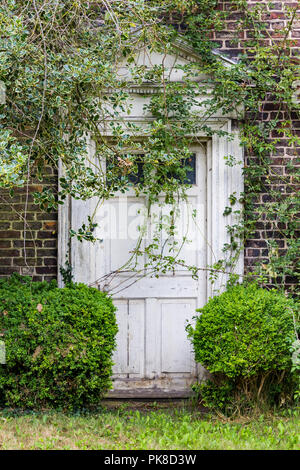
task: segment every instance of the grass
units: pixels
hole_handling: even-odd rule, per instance
[[[18,413],[4,410],[0,411],[0,449],[47,449],[71,449],[122,450],[145,449],[154,450],[181,449],[189,450],[197,449],[204,450],[249,449],[266,450],[277,449],[300,449],[299,422],[299,414],[295,411],[285,415],[269,416],[260,416],[256,419],[223,420],[212,415],[204,414],[187,407],[160,408],[154,404],[140,409],[133,409],[125,404],[116,409],[106,408],[95,413],[67,414],[57,412],[31,413]]]

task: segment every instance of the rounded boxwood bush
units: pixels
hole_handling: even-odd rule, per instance
[[[14,274],[10,279],[0,280],[0,329],[6,350],[6,365],[0,365],[0,401],[3,405],[32,408],[49,407],[61,407],[65,408],[80,407],[97,403],[111,387],[112,363],[112,354],[116,344],[115,339],[117,329],[114,306],[111,299],[104,293],[82,284],[72,284],[64,288],[57,288],[55,282],[49,283],[31,282],[30,278],[24,278]]]
[[[263,396],[267,389],[279,392],[289,382],[292,366],[290,347],[295,340],[295,329],[293,315],[295,307],[292,301],[276,290],[267,290],[259,287],[255,284],[248,285],[236,285],[220,295],[209,299],[208,303],[202,308],[197,311],[201,314],[196,319],[195,328],[190,325],[186,328],[193,344],[196,361],[202,364],[212,375],[212,379],[200,387],[206,403],[215,404],[222,407],[228,398],[232,395],[242,391],[244,399],[256,400]]]

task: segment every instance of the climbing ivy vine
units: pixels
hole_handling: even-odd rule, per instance
[[[292,114],[300,111],[295,99],[295,84],[298,78],[297,62],[291,55],[291,32],[296,15],[296,8],[286,8],[286,23],[274,39],[268,32],[266,4],[258,3],[249,7],[247,0],[230,1],[231,8],[239,12],[233,43],[239,40],[239,33],[244,30],[251,31],[251,38],[245,40],[238,62],[226,67],[215,52],[216,45],[211,39],[211,31],[222,31],[229,11],[222,11],[215,0],[109,0],[95,1],[73,0],[2,0],[0,8],[0,79],[6,90],[6,99],[0,106],[0,186],[11,191],[17,186],[28,185],[31,177],[42,178],[46,164],[57,167],[60,160],[64,168],[58,196],[48,189],[35,193],[35,200],[44,209],[51,211],[70,196],[84,200],[97,197],[101,203],[120,191],[126,193],[129,187],[147,198],[148,208],[159,201],[159,195],[165,193],[164,202],[172,206],[168,216],[158,221],[153,240],[145,249],[149,260],[147,267],[149,275],[157,275],[185,262],[180,259],[180,248],[174,241],[178,203],[186,200],[189,185],[186,181],[191,156],[190,145],[200,132],[210,137],[217,131],[208,126],[210,116],[222,109],[224,113],[236,110],[247,157],[244,165],[245,191],[239,198],[233,193],[224,211],[224,217],[235,212],[237,222],[228,228],[231,242],[224,247],[224,257],[212,266],[187,266],[196,278],[200,269],[208,269],[213,279],[220,272],[231,271],[240,251],[259,222],[264,226],[266,245],[264,260],[254,271],[264,285],[275,284],[283,289],[287,276],[299,276],[299,245],[297,219],[300,207],[295,185],[300,181],[296,158],[290,158],[283,175],[274,168],[270,157],[283,135],[292,153],[300,143],[292,124]],[[157,51],[163,55],[172,54],[174,41],[179,38],[193,47],[201,58],[198,62],[175,68],[185,76],[182,82],[168,82],[164,63],[149,68],[136,64],[135,59],[138,50]],[[143,130],[143,142],[139,124],[126,119],[133,109],[128,88],[146,83],[157,87],[147,106],[154,119]],[[70,234],[80,240],[95,242],[95,227],[94,214],[90,214],[80,229]],[[157,251],[161,230],[168,234],[168,251]],[[275,103],[271,119],[264,120],[265,102]],[[136,258],[143,253],[139,241],[129,262],[136,266]],[[134,184],[132,176],[138,176],[141,154],[143,154],[143,177]],[[120,73],[121,62],[129,68],[130,76]],[[206,77],[205,87],[194,79],[200,74]],[[227,165],[239,164],[228,154]],[[91,140],[94,152],[92,158],[89,149]],[[102,167],[105,160],[107,164],[107,171]],[[242,202],[242,210],[235,208]],[[265,198],[262,202],[259,198],[262,193]]]

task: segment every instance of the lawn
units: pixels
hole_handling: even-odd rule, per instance
[[[144,405],[134,409],[130,405],[122,404],[117,408],[105,407],[100,411],[91,413],[66,414],[57,412],[34,413],[30,412],[17,413],[5,410],[0,411],[0,449],[97,449],[120,450],[145,449],[153,450],[182,449],[216,450],[223,449],[300,449],[299,420],[299,413],[294,411],[284,415],[268,416],[259,416],[255,419],[240,418],[232,421],[219,418],[211,414],[205,414],[195,410],[188,406],[162,408],[155,404]]]

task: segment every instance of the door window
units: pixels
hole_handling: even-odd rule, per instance
[[[128,164],[128,160],[126,165],[126,155],[124,155],[124,167],[120,166],[120,174],[127,177],[128,181],[134,185],[139,184],[143,182],[144,174],[144,162],[143,160],[144,154],[139,154],[136,159],[134,163],[134,170],[130,170],[130,166]],[[186,169],[186,175],[183,181],[184,184],[196,185],[196,156],[193,152],[189,157],[181,159],[181,167]],[[109,170],[112,169],[112,165],[116,165],[116,156],[114,161],[107,164],[107,174],[109,175]],[[175,172],[170,171],[168,176],[179,180],[181,176],[174,174]],[[107,182],[111,181],[110,180],[108,175],[107,177]]]

